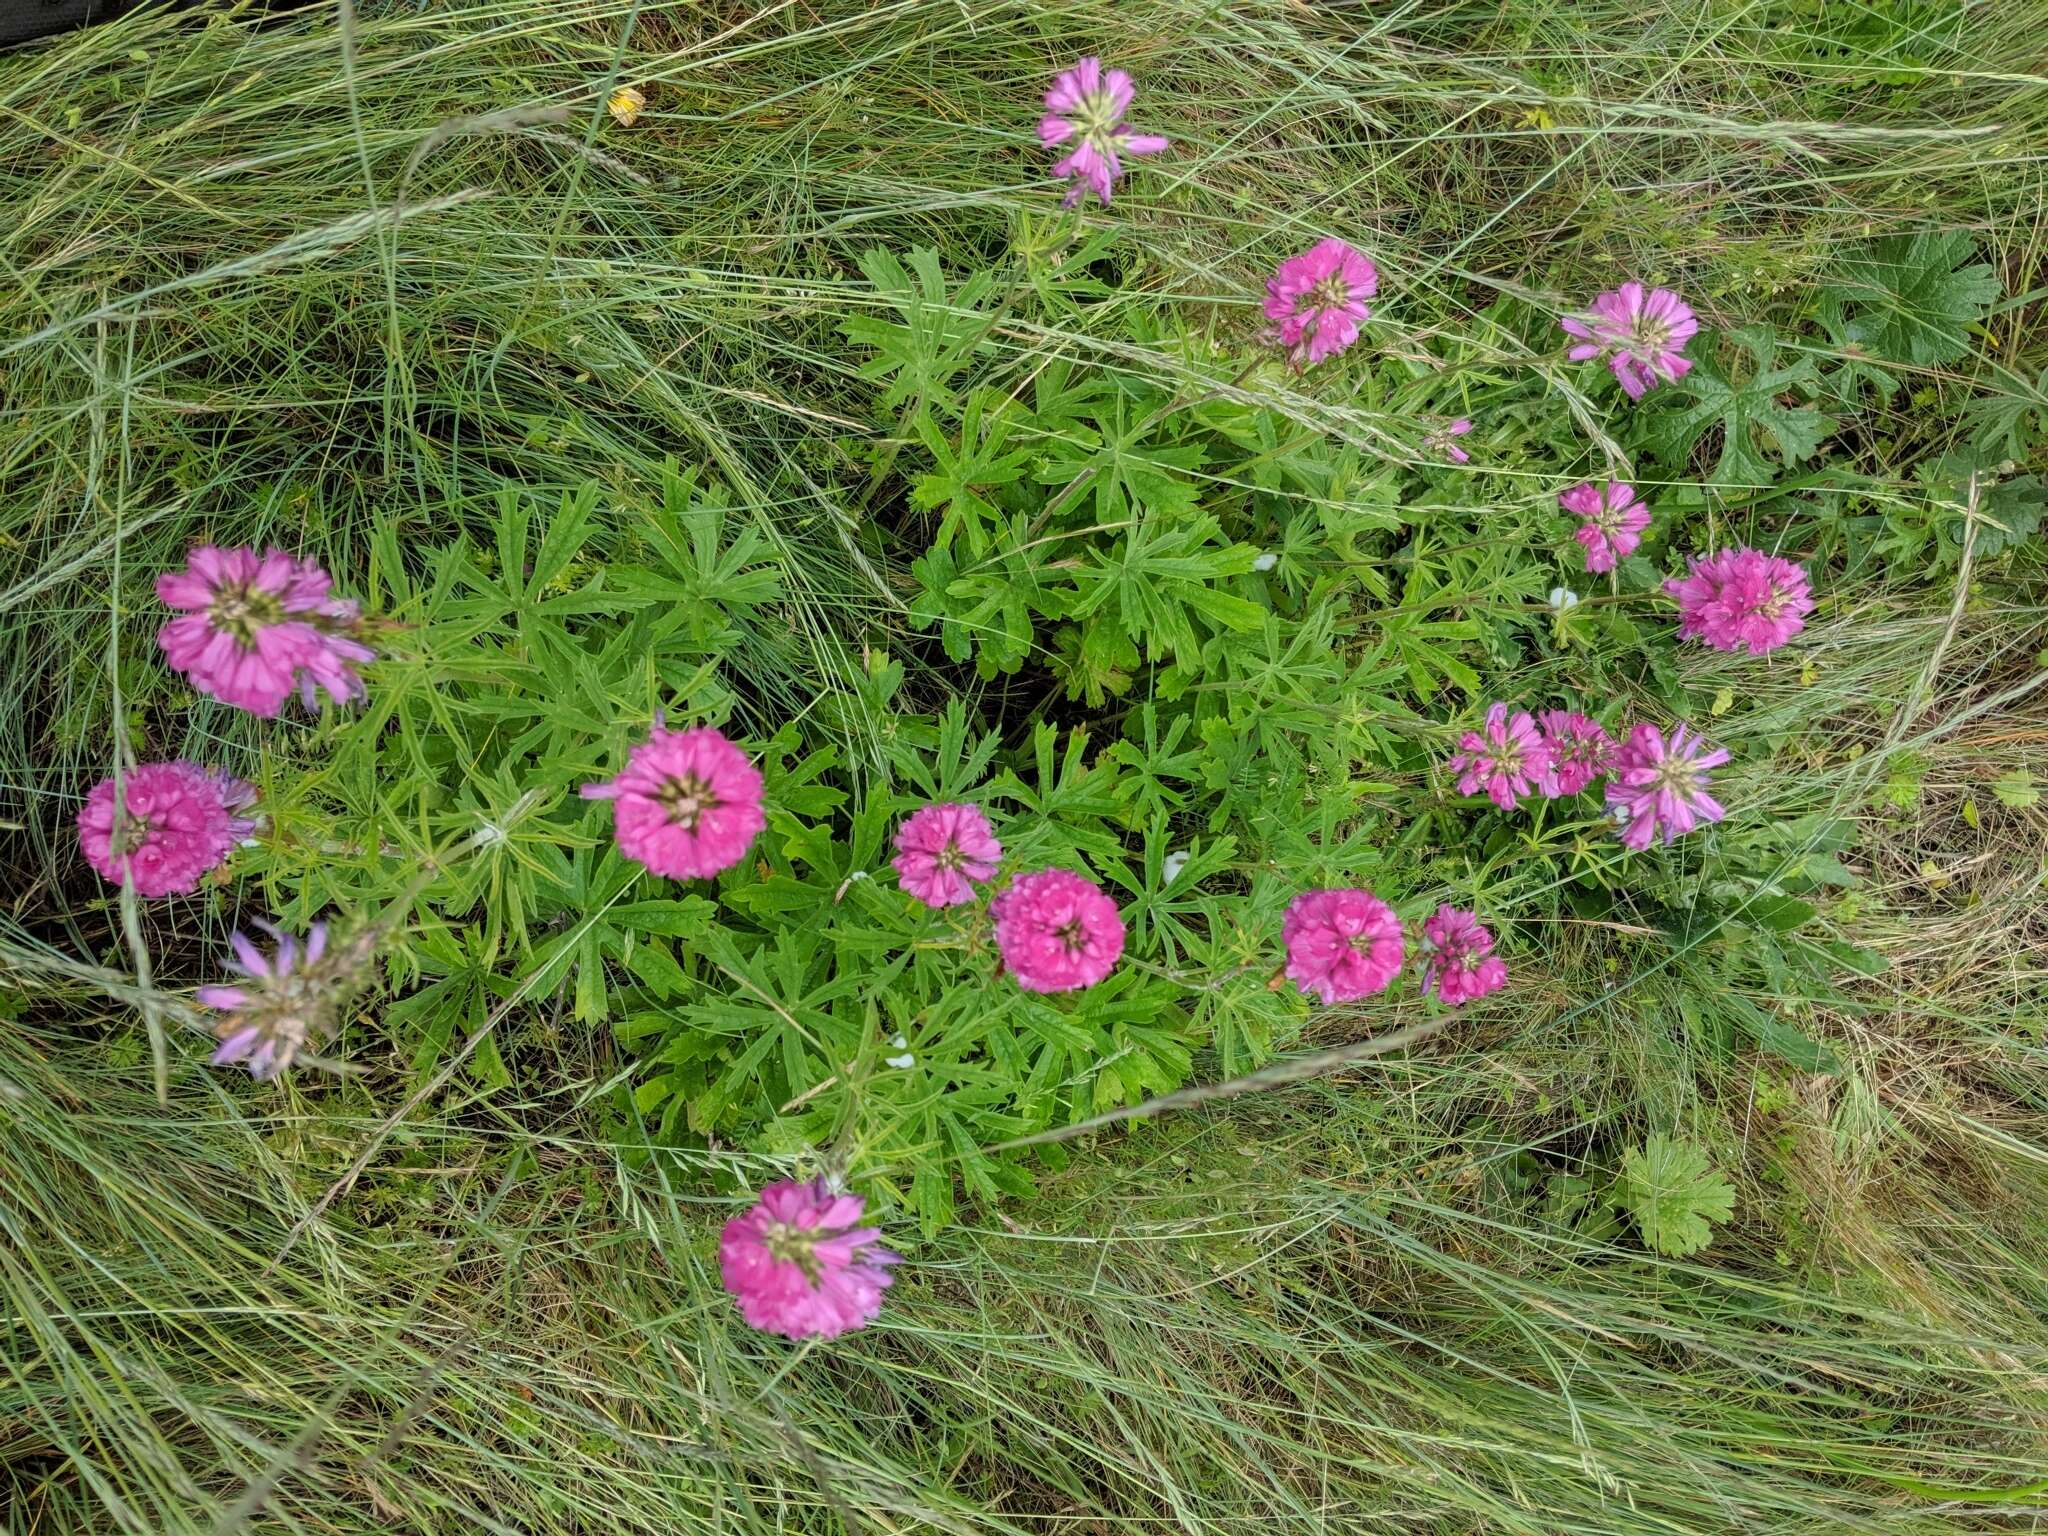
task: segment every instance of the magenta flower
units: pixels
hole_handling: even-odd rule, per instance
[[[892,861],[905,891],[930,908],[942,908],[969,903],[976,897],[971,882],[986,881],[996,873],[1002,850],[982,809],[968,804],[938,803],[926,805],[902,822],[895,836],[896,855]]]
[[[1581,483],[1558,495],[1560,507],[1584,519],[1574,536],[1585,550],[1585,569],[1590,572],[1611,572],[1619,561],[1635,551],[1652,519],[1648,509],[1635,499],[1632,487],[1622,482],[1608,481],[1604,492],[1593,483]]]
[[[201,878],[224,862],[235,844],[255,830],[255,820],[236,814],[255,802],[253,786],[220,772],[181,760],[139,765],[125,776],[122,788],[122,813],[117,822],[114,778],[104,779],[91,791],[78,819],[81,847],[89,863],[107,880],[118,885],[131,879],[138,896],[148,899],[197,891]]]
[[[1444,1004],[1453,1008],[1502,988],[1508,978],[1504,961],[1491,953],[1494,941],[1490,931],[1479,923],[1475,913],[1443,905],[1424,924],[1423,995],[1437,995]]]
[[[766,1186],[754,1208],[726,1223],[719,1238],[722,1284],[737,1300],[744,1320],[754,1328],[793,1339],[834,1338],[867,1325],[879,1315],[883,1292],[894,1282],[890,1269],[901,1257],[880,1243],[878,1229],[859,1227],[865,1203],[858,1195],[830,1193],[822,1179],[802,1184],[785,1180]]]
[[[1025,991],[1052,993],[1088,987],[1106,978],[1123,950],[1126,931],[1115,903],[1090,880],[1062,868],[1021,875],[991,903],[997,942],[1005,965]]]
[[[1039,120],[1038,135],[1046,147],[1074,143],[1070,152],[1054,166],[1054,174],[1072,181],[1063,201],[1069,209],[1078,205],[1086,192],[1092,190],[1102,206],[1109,204],[1114,186],[1123,174],[1122,155],[1155,155],[1169,146],[1167,137],[1133,132],[1124,120],[1136,92],[1129,74],[1119,69],[1104,71],[1098,58],[1084,56],[1073,69],[1061,72],[1043,98],[1048,113]]]
[[[1663,589],[1677,600],[1681,613],[1680,639],[1698,636],[1714,649],[1732,652],[1746,647],[1752,655],[1763,655],[1783,645],[1804,628],[1805,616],[1815,608],[1804,566],[1753,549],[1742,548],[1689,559],[1690,576],[1666,580]]]
[[[1457,418],[1427,433],[1424,439],[1424,448],[1444,454],[1451,462],[1462,465],[1469,462],[1471,456],[1457,443],[1456,439],[1470,432],[1473,424],[1468,418]]]
[[[1503,811],[1515,810],[1521,796],[1541,791],[1546,793],[1552,770],[1552,749],[1526,711],[1517,711],[1510,717],[1507,704],[1497,702],[1489,706],[1482,731],[1466,731],[1458,743],[1462,750],[1451,757],[1447,766],[1459,775],[1456,786],[1461,794],[1486,793]]]
[[[1552,774],[1550,782],[1542,787],[1551,798],[1574,796],[1580,793],[1609,770],[1617,746],[1602,726],[1584,714],[1575,711],[1547,710],[1541,716],[1544,737],[1551,754]]]
[[[344,1006],[369,980],[380,932],[374,925],[359,930],[347,942],[330,948],[326,923],[314,923],[303,946],[267,923],[257,924],[277,942],[273,957],[265,957],[246,936],[236,931],[230,941],[235,957],[230,966],[245,978],[240,984],[200,987],[195,996],[204,1005],[226,1013],[214,1031],[220,1043],[212,1058],[216,1065],[243,1062],[256,1080],[271,1079],[291,1067],[301,1054],[332,1037],[341,1027]]]
[[[584,784],[580,792],[584,799],[614,800],[615,833],[620,850],[656,874],[675,879],[711,878],[739,863],[765,824],[762,776],[744,754],[717,730],[706,726],[670,732],[657,720],[649,740],[631,749],[625,770],[612,781]]]
[[[1656,726],[1646,723],[1635,726],[1618,750],[1606,789],[1607,810],[1620,822],[1620,839],[1628,849],[1644,850],[1660,835],[1667,845],[1702,823],[1721,822],[1726,812],[1708,791],[1710,769],[1730,761],[1726,749],[1712,749],[1685,723],[1676,724],[1668,740]]]
[[[224,549],[203,544],[190,550],[186,569],[160,575],[155,586],[160,600],[182,614],[164,625],[157,638],[169,662],[201,692],[259,716],[274,717],[296,689],[308,710],[315,707],[319,690],[341,705],[366,692],[353,667],[376,654],[359,640],[360,610],[355,602],[331,596],[331,577],[316,564],[294,559],[275,547],[260,557],[253,548]]]
[[[1366,302],[1376,294],[1377,274],[1374,263],[1340,239],[1326,237],[1305,252],[1282,261],[1268,282],[1264,313],[1273,324],[1272,338],[1287,348],[1297,368],[1343,352],[1358,339],[1360,325],[1371,313]]]
[[[1285,973],[1303,993],[1330,1005],[1352,1001],[1384,990],[1400,972],[1404,953],[1402,926],[1392,910],[1371,892],[1358,889],[1326,889],[1306,891],[1291,902],[1284,917],[1282,935],[1287,955]]]
[[[1659,382],[1672,382],[1686,375],[1693,363],[1682,355],[1686,343],[1699,329],[1694,312],[1672,291],[1660,288],[1646,292],[1641,283],[1632,281],[1597,296],[1585,317],[1562,317],[1560,326],[1579,341],[1566,354],[1574,362],[1606,355],[1612,372],[1631,400],[1638,400]]]

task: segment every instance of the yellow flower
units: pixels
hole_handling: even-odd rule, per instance
[[[636,121],[646,102],[645,94],[633,86],[620,86],[611,93],[607,104],[610,114],[621,127],[631,127]]]

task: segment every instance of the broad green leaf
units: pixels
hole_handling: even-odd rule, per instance
[[[1726,338],[1740,362],[1706,348],[1691,373],[1667,390],[1677,403],[1664,407],[1647,430],[1661,457],[1675,469],[1688,463],[1694,446],[1718,428],[1719,454],[1708,476],[1713,484],[1761,489],[1775,483],[1781,466],[1794,466],[1814,456],[1835,423],[1809,403],[1820,386],[1815,358],[1803,353],[1781,365],[1777,336],[1767,326],[1731,330]]]
[[[1923,368],[1956,361],[1969,351],[1969,327],[1983,317],[2003,292],[1995,268],[1975,260],[1976,242],[1968,230],[1952,230],[1888,237],[1837,263],[1837,277],[1822,289],[1822,299],[1839,306],[1846,317],[1847,333],[1871,358]]]
[[[1655,1135],[1644,1144],[1628,1150],[1615,1190],[1617,1202],[1633,1216],[1646,1245],[1656,1252],[1673,1258],[1689,1255],[1707,1247],[1713,1235],[1711,1223],[1726,1221],[1732,1214],[1736,1191],[1719,1176],[1703,1147]]]

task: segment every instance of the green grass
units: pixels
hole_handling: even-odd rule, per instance
[[[434,3],[279,19],[137,17],[0,58],[0,1380],[0,1503],[10,1532],[925,1532],[1937,1533],[2029,1529],[2048,1501],[2048,1094],[2043,1091],[2043,806],[2002,803],[1989,786],[2017,768],[2048,780],[2042,567],[2027,554],[1958,591],[1953,572],[1868,568],[1815,618],[1811,674],[1772,668],[1740,703],[1746,731],[1796,748],[1740,780],[1750,804],[1791,816],[1829,802],[1858,821],[1861,887],[1822,922],[1890,963],[1847,995],[1801,1001],[1622,924],[1522,923],[1518,987],[1472,1029],[1071,1144],[1038,1193],[919,1241],[880,1327],[834,1348],[796,1349],[746,1333],[715,1283],[719,1156],[624,1157],[601,1113],[628,1061],[551,996],[528,999],[500,1027],[511,1089],[453,1081],[415,1107],[402,1072],[260,1090],[203,1069],[183,1038],[159,1105],[121,916],[70,851],[70,817],[110,760],[117,709],[151,750],[236,751],[278,783],[319,767],[322,738],[189,703],[153,659],[147,582],[194,537],[286,539],[367,580],[373,529],[420,547],[482,525],[507,483],[546,501],[593,478],[626,502],[671,455],[726,482],[793,573],[787,642],[750,658],[750,707],[766,720],[843,693],[864,645],[904,645],[907,551],[861,500],[871,396],[838,334],[865,244],[934,244],[953,270],[1005,263],[1012,218],[1049,205],[1029,122],[1048,71],[1091,47],[1132,68],[1175,148],[1117,202],[1125,292],[1240,337],[1268,262],[1336,224],[1372,242],[1415,340],[1456,334],[1502,369],[1530,362],[1472,317],[1500,293],[1573,297],[1629,272],[1675,283],[1721,324],[1766,312],[1871,233],[1965,228],[2009,295],[1962,364],[1916,374],[1898,405],[1850,423],[1834,455],[1909,501],[1914,466],[1954,444],[1968,399],[2042,408],[2043,196],[2048,137],[2040,4],[1138,4],[633,7]],[[1688,1262],[1546,1224],[1528,1170],[1590,1166],[1645,1130],[1692,1136],[1737,1185],[1736,1219]],[[1840,1058],[1825,1076],[1708,1043],[1744,1003],[1790,1015]],[[238,908],[224,891],[195,926],[141,913],[140,945],[173,989],[203,977]],[[649,113],[629,132],[601,117],[614,78],[648,89]],[[1371,412],[1304,404],[1331,432],[1371,446]],[[1019,322],[999,339],[1015,355],[1082,345]],[[1343,1019],[1317,1023],[1290,1061],[1353,1038]],[[853,760],[880,723],[836,711]],[[962,680],[929,666],[910,685],[926,703]],[[1507,472],[1503,500],[1547,495],[1532,471]]]

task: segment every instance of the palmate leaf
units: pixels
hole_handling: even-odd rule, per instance
[[[912,563],[912,573],[922,588],[908,609],[912,625],[920,630],[938,626],[944,651],[952,661],[973,660],[984,679],[1020,670],[1034,643],[1034,614],[1062,618],[1071,599],[1064,589],[1049,589],[1040,579],[1041,567],[1016,551],[1029,542],[1028,529],[1020,516],[1010,530],[1010,551],[961,567],[947,551],[936,547]]]
[[[911,489],[911,502],[922,510],[944,510],[933,547],[951,549],[957,534],[970,555],[981,556],[990,548],[992,530],[999,528],[1004,514],[983,492],[1021,479],[1031,456],[1027,451],[1009,448],[1010,421],[1001,408],[1001,397],[978,389],[969,395],[957,437],[949,437],[932,421],[928,412],[920,412],[913,427],[933,458],[935,468],[918,479]]]
[[[664,466],[662,506],[639,521],[636,528],[646,543],[653,568],[619,567],[615,576],[619,589],[665,602],[690,605],[702,628],[714,630],[725,623],[724,608],[761,606],[783,596],[779,565],[759,528],[743,520],[729,529],[730,503],[718,486],[699,486],[693,472],[680,471],[673,461]]]
[[[1048,662],[1070,700],[1082,699],[1092,708],[1101,708],[1110,697],[1122,697],[1129,691],[1141,660],[1137,646],[1121,630],[1098,614],[1091,617],[1085,625],[1063,625],[1054,636],[1055,655]]]
[[[1978,558],[1994,558],[2035,537],[2048,510],[2048,488],[2038,476],[2020,475],[2001,479],[1999,463],[1982,451],[1963,449],[1919,467],[1915,474],[1926,488],[1928,501],[1947,551],[1959,556],[1965,541],[1974,531],[1974,550]]]
[[[1652,1136],[1644,1145],[1628,1150],[1615,1191],[1619,1203],[1632,1214],[1646,1245],[1662,1255],[1680,1257],[1703,1250],[1712,1239],[1712,1223],[1726,1221],[1732,1214],[1735,1192],[1716,1172],[1704,1148],[1662,1136]]]
[[[1990,264],[1974,262],[1975,242],[1966,230],[1886,237],[1842,265],[1843,276],[1821,289],[1822,303],[1842,313],[1847,334],[1866,355],[1881,361],[1923,368],[1953,362],[1969,352],[1969,326],[1981,319],[2002,294],[1998,275]]]
[[[1766,487],[1777,481],[1780,463],[1793,466],[1814,456],[1835,425],[1833,419],[1808,404],[1821,387],[1815,358],[1803,353],[1781,366],[1777,335],[1767,326],[1732,329],[1725,338],[1750,359],[1747,364],[1732,363],[1708,348],[1691,372],[1668,392],[1679,402],[1663,409],[1649,427],[1650,442],[1666,464],[1681,468],[1697,443],[1718,427],[1721,437],[1719,456],[1707,479],[1716,485]]]
[[[1888,401],[1900,390],[1900,378],[1880,364],[1871,336],[1878,322],[1868,317],[1852,317],[1839,294],[1822,294],[1818,318],[1837,354],[1837,364],[1825,379],[1831,398],[1853,409],[1861,404],[1865,386],[1874,391],[1878,402]]]
[[[1093,495],[1092,521],[1099,526],[1113,525],[1139,511],[1172,518],[1192,513],[1200,500],[1201,488],[1187,477],[1202,466],[1207,451],[1200,442],[1169,446],[1152,444],[1160,402],[1155,396],[1120,390],[1106,400],[1092,402],[1087,412],[1093,428],[1070,422],[1051,446],[1037,478],[1041,483],[1062,488],[1053,493],[1056,500],[1069,493],[1066,488],[1084,483]],[[1070,511],[1078,502],[1078,494],[1061,509]]]
[[[1989,453],[2018,460],[2025,458],[2030,447],[2048,424],[2048,369],[2042,369],[2030,385],[2022,375],[2009,375],[2006,386],[1966,402],[1961,413],[1968,430],[1970,444]]]
[[[1219,589],[1211,583],[1250,572],[1258,552],[1251,545],[1210,543],[1221,535],[1213,519],[1202,518],[1179,528],[1158,528],[1143,520],[1114,545],[1089,551],[1089,565],[1074,575],[1079,596],[1071,611],[1078,618],[1100,611],[1114,611],[1132,643],[1142,643],[1151,658],[1195,656],[1205,635],[1223,629],[1250,631],[1263,625],[1267,610],[1254,602]]]
[[[859,366],[862,377],[886,383],[878,405],[884,412],[919,401],[953,411],[956,406],[949,385],[968,362],[991,320],[977,309],[992,284],[988,273],[973,274],[956,290],[949,293],[936,251],[918,246],[909,252],[910,271],[888,250],[871,247],[858,258],[863,272],[896,319],[854,314],[840,324],[843,335],[874,350],[875,356]]]

